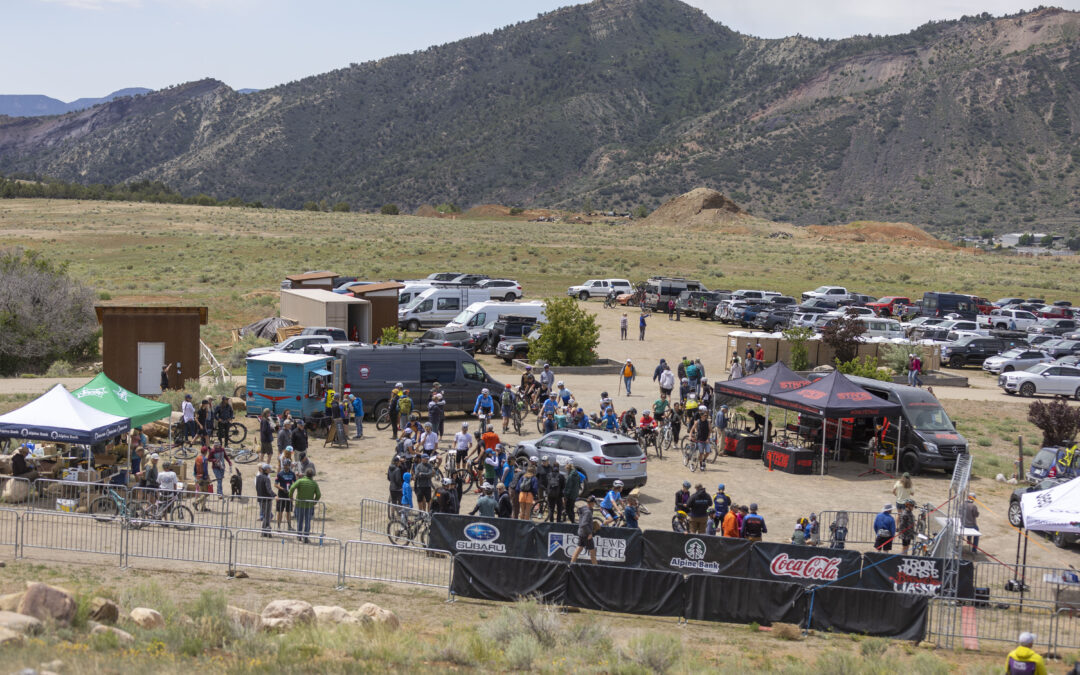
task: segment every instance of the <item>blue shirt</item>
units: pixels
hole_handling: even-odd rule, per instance
[[[615,430],[617,423],[617,418],[614,413],[607,413],[603,418],[604,425],[607,430]]]
[[[544,402],[541,409],[541,413],[545,416],[549,412],[553,414],[556,410],[557,406],[557,403],[555,399],[549,399]]]
[[[588,415],[583,415],[577,424],[577,428],[582,429],[589,429],[591,425]]]
[[[559,397],[562,401],[565,406],[569,401],[572,395],[569,389],[563,388],[559,393]]]
[[[895,535],[896,522],[889,513],[882,512],[877,515],[874,521],[874,529],[876,534],[878,530],[887,530],[890,535]]]
[[[364,411],[363,402],[361,398],[357,397],[352,400],[351,404],[354,414],[358,418],[363,417]]]
[[[609,511],[613,509],[616,503],[621,502],[622,498],[621,493],[613,489],[613,490],[608,491],[601,503],[601,508]]]
[[[637,512],[636,508],[630,506],[626,506],[623,513],[625,520],[625,527],[630,528],[639,528]]]
[[[473,412],[476,413],[481,410],[489,411],[493,411],[494,407],[494,401],[490,395],[481,394],[477,397]]]

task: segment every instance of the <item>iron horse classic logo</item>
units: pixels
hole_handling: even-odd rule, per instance
[[[933,596],[939,594],[941,587],[941,582],[936,561],[929,559],[906,558],[899,566],[895,575],[889,577],[894,591],[903,593]]]
[[[500,532],[498,528],[488,523],[478,522],[467,525],[463,530],[466,540],[458,540],[455,545],[456,550],[486,553],[506,553],[506,545],[497,542],[500,536]]]
[[[695,538],[688,539],[684,546],[685,557],[676,556],[670,559],[669,565],[674,568],[686,569],[717,574],[720,570],[720,565],[716,562],[708,562],[704,560],[707,549],[705,544],[701,539]]]

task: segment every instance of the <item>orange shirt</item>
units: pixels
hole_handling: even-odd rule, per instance
[[[738,519],[733,510],[729,510],[722,520],[722,536],[729,537],[738,538],[740,534]]]
[[[496,446],[500,441],[499,437],[490,427],[489,430],[483,434],[482,433],[481,439],[484,444],[485,449],[494,450]]]

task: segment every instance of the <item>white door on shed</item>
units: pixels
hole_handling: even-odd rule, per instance
[[[138,389],[136,393],[140,395],[155,394],[161,394],[160,377],[161,370],[164,364],[165,344],[160,342],[138,342]]]

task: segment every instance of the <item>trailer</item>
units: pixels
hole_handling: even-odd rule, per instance
[[[290,411],[294,419],[321,419],[325,413],[326,391],[340,381],[340,362],[333,357],[294,353],[274,352],[247,358],[247,416],[256,417],[267,407],[276,415]]]
[[[315,326],[340,328],[349,336],[357,341],[367,343],[372,342],[372,310],[370,301],[344,294],[339,294],[324,290],[310,289],[301,289],[297,290],[281,289],[280,316],[296,321],[300,326]]]

